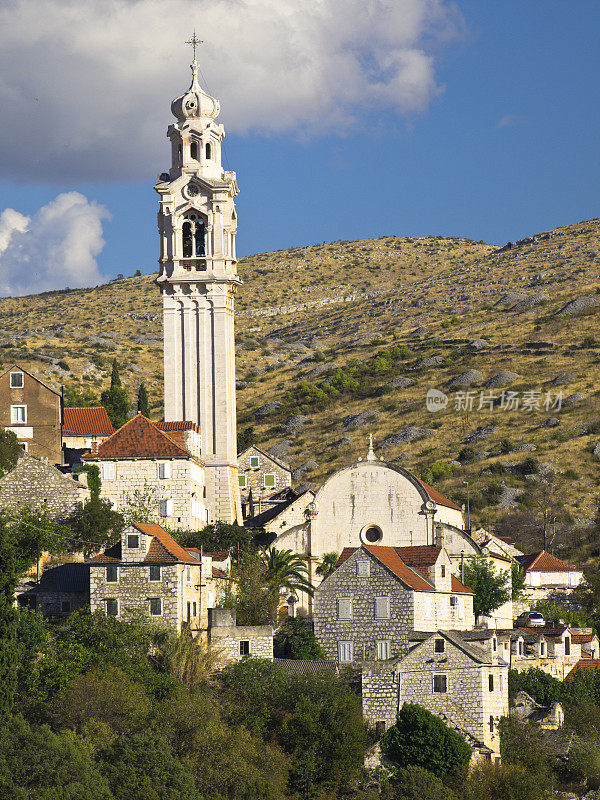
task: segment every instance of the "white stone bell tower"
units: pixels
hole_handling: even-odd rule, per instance
[[[202,438],[202,457],[206,464],[207,502],[211,520],[235,521],[242,518],[237,470],[234,328],[234,297],[239,283],[235,245],[237,223],[234,201],[238,191],[235,173],[221,167],[221,143],[225,135],[224,126],[215,122],[220,110],[219,103],[199,86],[195,47],[199,42],[193,35],[194,59],[192,65],[192,82],[187,92],[172,102],[171,109],[177,121],[168,128],[167,135],[171,142],[172,165],[168,173],[160,173],[155,189],[160,197],[158,224],[160,239],[160,270],[157,280],[163,300],[164,344],[164,404],[166,421],[192,421],[199,424]]]

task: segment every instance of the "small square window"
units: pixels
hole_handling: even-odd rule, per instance
[[[257,456],[251,456],[250,461],[250,466],[255,469],[259,467],[259,457]]]
[[[10,372],[10,388],[23,388],[24,384],[24,374],[21,372]]]
[[[63,600],[65,601],[61,601],[61,612],[64,613],[69,613],[71,610],[71,602],[67,600]]]
[[[434,652],[437,653],[444,653],[445,651],[445,640],[440,638],[436,638],[434,641]]]
[[[106,582],[118,582],[118,567],[115,565],[110,565],[106,567]]]
[[[149,598],[149,611],[151,616],[158,616],[162,615],[162,602],[161,598]]]
[[[131,549],[139,549],[139,535],[135,534],[128,534],[127,537],[127,547]]]
[[[356,562],[356,573],[358,577],[370,577],[370,562],[365,560],[360,560]]]
[[[161,581],[161,566],[156,564],[152,564],[149,568],[149,577],[150,581]]]
[[[440,675],[433,675],[433,689],[434,693],[447,693],[447,677],[444,673]]]
[[[101,480],[115,480],[115,462],[105,462],[101,464]]]
[[[245,489],[247,485],[247,479],[246,475],[239,474],[238,477],[239,488]]]
[[[272,474],[265,474],[264,477],[264,487],[267,488],[274,488],[275,486],[275,474],[270,473]]]
[[[239,652],[242,657],[250,655],[250,644],[249,640],[241,640],[239,647]]]
[[[106,606],[106,615],[115,617],[118,616],[118,599],[110,598],[105,600]]]
[[[11,423],[25,423],[27,420],[27,405],[12,405],[11,408]]]

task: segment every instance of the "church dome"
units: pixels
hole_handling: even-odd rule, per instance
[[[213,119],[217,117],[220,111],[220,106],[219,101],[208,94],[201,88],[198,82],[198,65],[195,59],[191,66],[193,78],[189,89],[182,95],[174,100],[171,105],[171,110],[173,114],[179,122],[184,122],[189,119],[208,118]]]

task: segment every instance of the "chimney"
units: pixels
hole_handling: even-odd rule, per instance
[[[91,455],[98,455],[98,449],[99,445],[98,441],[94,439],[91,443]]]
[[[435,533],[434,541],[436,547],[444,547],[444,535],[443,526],[440,524],[436,524],[434,529]]]

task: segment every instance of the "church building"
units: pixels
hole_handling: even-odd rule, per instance
[[[198,41],[193,37],[194,53],[191,85],[185,93],[173,101],[171,109],[176,121],[166,131],[171,143],[171,168],[159,175],[155,188],[159,196],[158,226],[160,239],[159,274],[157,280],[163,303],[164,343],[164,381],[165,421],[186,421],[198,424],[201,439],[200,454],[206,469],[207,506],[211,509],[211,518],[231,522],[242,518],[237,466],[234,334],[234,297],[239,283],[235,244],[237,222],[234,199],[238,192],[235,172],[224,170],[221,164],[221,146],[225,133],[223,125],[215,122],[220,110],[219,102],[199,86],[195,47]]]

